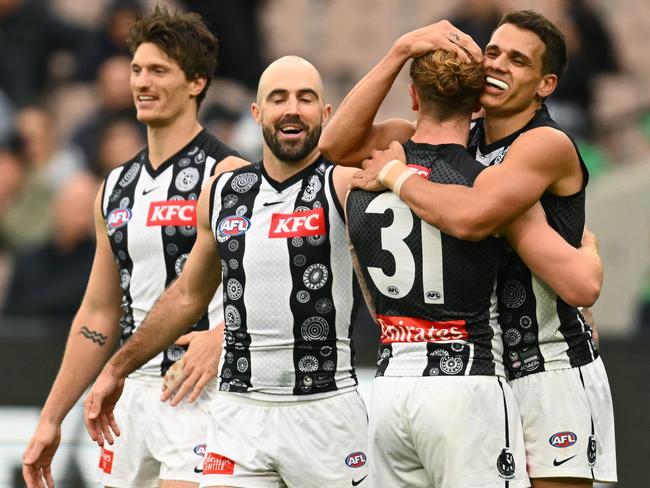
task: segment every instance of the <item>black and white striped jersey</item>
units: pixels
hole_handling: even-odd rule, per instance
[[[196,238],[196,203],[202,187],[214,173],[217,163],[236,152],[203,130],[181,150],[156,169],[150,165],[147,147],[128,162],[110,172],[105,178],[102,199],[102,209],[112,250],[120,272],[120,285],[123,290],[121,328],[121,344],[132,335],[167,286],[180,274]],[[158,376],[163,375],[171,365],[184,354],[185,348],[173,345],[138,369],[139,373]],[[207,314],[194,326],[194,330],[203,330],[213,327],[222,321],[221,292],[211,302]]]
[[[220,175],[211,188],[210,222],[220,253],[224,291],[225,341],[220,370],[220,389],[226,391],[277,395],[285,398],[338,391],[356,386],[351,347],[351,317],[353,310],[353,275],[342,212],[332,183],[333,165],[320,157],[312,164],[282,183],[271,180],[261,163]]]
[[[502,342],[496,316],[496,299],[495,290],[498,262],[503,246],[499,239],[492,237],[476,242],[462,241],[444,233],[420,219],[403,201],[390,191],[379,193],[356,190],[349,193],[347,204],[348,229],[366,285],[372,298],[372,303],[381,332],[377,376],[496,375],[505,376],[502,360]],[[470,186],[484,167],[473,159],[463,146],[455,144],[430,145],[409,141],[404,146],[409,166],[429,181]]]
[[[584,365],[594,360],[598,355],[592,336],[592,330],[578,309],[570,306],[557,296],[551,288],[535,277],[509,245],[498,275],[499,317],[504,343],[504,360],[509,378],[515,378],[542,371],[562,369]],[[584,177],[581,191],[569,196],[558,196],[546,191],[540,199],[549,223],[567,242],[576,247],[580,246],[585,220],[585,201],[588,172],[573,138],[567,134],[573,143],[579,158]],[[504,159],[511,145],[519,135],[534,128],[546,126],[566,133],[550,116],[545,106],[542,106],[527,125],[501,140],[488,145],[484,144],[483,119],[477,120],[470,134],[469,151],[485,166],[500,164]]]

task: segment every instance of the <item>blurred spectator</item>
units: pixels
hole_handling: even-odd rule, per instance
[[[66,183],[56,195],[49,214],[53,222],[55,233],[46,243],[20,250],[15,256],[13,273],[9,281],[4,312],[6,316],[42,316],[71,319],[81,301],[94,256],[93,223],[93,204],[98,188],[96,177],[84,172],[76,175]]]
[[[73,137],[74,143],[78,145],[84,153],[89,169],[98,174],[102,171],[98,162],[98,154],[101,136],[107,126],[117,119],[127,119],[136,120],[136,114],[130,89],[130,58],[125,56],[115,56],[106,60],[99,69],[96,88],[98,101],[98,109],[88,117],[77,130]],[[144,124],[138,124],[143,139],[146,132]]]
[[[456,10],[449,19],[452,24],[465,33],[471,36],[482,50],[486,47],[503,13],[498,0],[463,0],[458,3]]]
[[[240,114],[219,103],[213,103],[202,110],[200,116],[201,123],[206,129],[226,144],[230,145],[234,145],[234,134],[237,124],[240,119]]]
[[[256,14],[258,6],[263,2],[256,0],[218,1],[191,0],[185,0],[181,2],[190,10],[199,13],[205,20],[208,26],[219,40],[219,47],[217,73],[217,77],[232,79],[241,83],[252,91],[256,91],[259,78],[266,64],[262,58],[260,47],[260,32]]]
[[[93,32],[80,54],[77,77],[81,80],[92,81],[97,77],[100,67],[110,58],[117,56],[131,57],[126,41],[129,28],[143,11],[141,3],[137,0],[113,0],[106,5],[105,12],[105,20],[98,30]]]
[[[561,0],[554,2],[555,7],[548,12],[549,16],[566,35],[569,54],[569,64],[555,91],[548,101],[549,110],[554,118],[574,135],[589,140],[593,135],[592,105],[594,100],[595,79],[601,74],[614,73],[619,69],[611,36],[597,12],[585,0]]]
[[[54,193],[59,190],[72,175],[84,167],[84,161],[81,152],[71,145],[64,145],[59,141],[52,116],[45,109],[34,106],[28,106],[19,111],[15,120],[17,132],[22,142],[21,156],[25,165],[25,180],[13,203],[0,218],[0,234],[4,235],[9,248],[16,248],[21,246],[46,241],[51,230],[51,224],[48,214],[48,208]]]
[[[9,209],[13,203],[22,186],[24,179],[24,167],[17,154],[6,148],[0,147],[0,174],[3,176],[0,179],[0,217]]]
[[[75,53],[83,43],[84,31],[77,27],[64,23],[50,12],[48,4],[45,0],[0,0],[0,44],[2,51],[0,58],[0,88],[16,108],[31,102],[42,93],[48,82],[48,62],[52,53],[63,50]]]
[[[110,170],[126,162],[135,156],[142,148],[145,144],[145,138],[143,137],[140,124],[133,119],[121,118],[116,118],[105,125],[99,139],[96,164],[94,168],[98,177],[104,177]]]

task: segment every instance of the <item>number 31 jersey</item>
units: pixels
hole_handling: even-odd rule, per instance
[[[504,375],[501,337],[496,318],[495,284],[499,257],[503,244],[493,236],[477,242],[462,241],[444,233],[418,218],[406,204],[390,191],[379,193],[355,190],[348,195],[347,210],[349,236],[357,257],[366,297],[375,313],[381,333],[377,376],[400,376],[471,375]],[[483,168],[462,146],[454,144],[432,145],[409,141],[403,146],[412,170],[434,182],[470,186]]]

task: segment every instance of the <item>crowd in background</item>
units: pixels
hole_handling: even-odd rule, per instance
[[[134,18],[157,2],[146,0],[102,0],[101,10],[89,16],[65,14],[76,2],[36,0],[0,0],[0,221],[0,317],[38,316],[58,319],[67,325],[82,298],[94,253],[93,201],[104,173],[134,156],[145,143],[144,127],[136,121],[129,85],[130,57],[124,38]],[[565,33],[570,51],[570,67],[548,104],[553,116],[576,136],[593,177],[597,178],[633,161],[650,161],[650,106],[642,100],[631,109],[603,115],[598,110],[599,89],[614,78],[623,88],[634,82],[621,55],[624,41],[616,36],[594,0],[555,0],[544,2],[545,12]],[[212,132],[252,161],[260,157],[258,129],[247,114],[261,72],[268,61],[281,54],[277,38],[295,36],[296,25],[288,18],[278,18],[278,10],[307,5],[311,24],[303,26],[312,45],[297,53],[312,58],[324,34],[314,27],[320,16],[342,8],[340,1],[308,0],[240,0],[233,2],[181,0],[164,4],[200,12],[221,42],[217,77],[202,108],[199,119]],[[512,2],[493,0],[460,0],[450,3],[445,15],[484,47],[501,14]],[[368,59],[358,72],[343,62],[333,65],[326,58],[313,60],[324,65],[325,83],[332,86],[334,106],[375,59]],[[639,292],[639,319],[650,332],[650,269],[645,286]],[[412,17],[420,24],[439,19],[419,16]],[[418,25],[399,25],[403,33]],[[386,8],[387,0],[377,3],[377,9]]]

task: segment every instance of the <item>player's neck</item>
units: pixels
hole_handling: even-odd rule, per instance
[[[442,144],[458,144],[466,147],[469,133],[469,116],[465,117],[459,117],[442,121],[438,121],[426,116],[418,115],[415,132],[411,139],[415,142],[435,145]]]
[[[502,112],[486,110],[486,114],[484,123],[485,139],[485,144],[490,144],[500,140],[521,129],[532,119],[539,107],[537,104],[531,104],[528,108],[519,112]]]
[[[265,143],[263,150],[263,163],[267,174],[275,181],[282,182],[301,171],[313,163],[320,155],[320,153],[316,146],[309,155],[299,161],[289,163],[279,159],[273,154]]]
[[[147,140],[149,161],[154,169],[158,167],[189,143],[197,134],[201,132],[202,128],[195,115],[194,117],[184,117],[185,121],[180,118],[173,123],[168,125],[155,127],[147,126]]]

